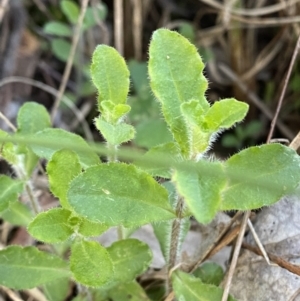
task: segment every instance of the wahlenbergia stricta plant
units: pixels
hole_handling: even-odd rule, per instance
[[[189,219],[192,215],[199,223],[208,224],[220,210],[248,210],[272,204],[284,195],[293,193],[300,181],[300,160],[296,152],[279,144],[262,145],[245,149],[224,162],[207,160],[205,154],[218,134],[244,119],[249,105],[231,98],[218,101],[211,105],[206,98],[207,81],[203,74],[203,63],[195,47],[178,33],[163,29],[154,32],[150,45],[149,72],[150,86],[161,106],[162,114],[173,136],[172,142],[156,146],[130,164],[118,161],[122,152],[121,145],[133,139],[135,132],[134,127],[126,123],[126,115],[132,108],[126,103],[129,90],[129,72],[124,60],[115,49],[104,45],[98,46],[93,55],[91,69],[92,80],[98,91],[98,109],[100,113],[94,124],[106,141],[109,155],[108,162],[101,162],[98,155],[81,137],[63,130],[51,128],[49,116],[45,108],[35,103],[27,103],[20,109],[17,120],[18,131],[11,137],[6,132],[0,131],[2,141],[24,138],[23,143],[3,142],[0,155],[14,168],[17,178],[0,176],[0,212],[4,220],[27,227],[29,232],[36,240],[52,245],[53,254],[31,247],[10,246],[0,251],[0,285],[19,290],[42,286],[49,300],[59,300],[52,293],[59,291],[61,300],[66,297],[70,280],[87,288],[82,300],[129,300],[123,297],[131,295],[131,300],[158,300],[146,293],[135,279],[149,268],[152,258],[151,250],[146,244],[136,239],[128,238],[133,230],[145,224],[152,223],[170,272],[179,261],[181,244],[189,228]],[[24,189],[31,195],[32,206],[38,210],[31,192],[30,179],[40,157],[48,161],[46,168],[51,192],[60,200],[60,206],[37,214],[30,211],[29,207],[18,201],[18,197]],[[177,300],[221,300],[222,289],[177,269],[167,281],[167,291],[173,289]],[[120,239],[107,248],[92,238],[100,235],[111,227],[118,227]],[[46,143],[29,143],[32,138]]]

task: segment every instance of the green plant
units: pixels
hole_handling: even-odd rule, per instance
[[[71,45],[69,40],[73,35],[73,27],[77,22],[80,13],[80,9],[77,3],[71,0],[63,0],[59,2],[60,9],[63,14],[60,19],[66,18],[67,22],[63,20],[56,20],[47,22],[44,26],[43,30],[45,34],[53,36],[50,41],[51,49],[54,55],[59,59],[64,62],[66,62],[69,56]],[[107,10],[106,6],[101,3],[96,8],[96,9],[90,6],[87,9],[84,20],[83,27],[83,32],[91,28],[97,24],[97,19],[102,21],[106,18]],[[80,64],[78,61],[77,63],[79,66]]]
[[[210,105],[205,96],[207,81],[202,72],[204,67],[195,47],[179,34],[165,29],[154,32],[150,45],[149,73],[151,89],[158,100],[165,120],[173,137],[171,142],[156,146],[137,158],[134,153],[127,154],[120,145],[134,138],[134,127],[126,123],[124,117],[130,110],[127,100],[129,89],[129,72],[124,60],[114,48],[102,45],[97,47],[93,55],[91,69],[92,80],[98,91],[98,107],[100,114],[95,120],[95,125],[106,141],[108,163],[101,162],[95,150],[103,148],[89,146],[81,137],[63,130],[51,128],[49,115],[42,106],[34,103],[27,103],[20,109],[17,120],[18,130],[12,137],[2,131],[0,137],[2,142],[1,155],[14,169],[18,179],[0,176],[0,210],[4,219],[7,211],[18,203],[17,197],[25,187],[31,198],[31,206],[36,210],[34,219],[28,224],[32,214],[29,208],[25,209],[27,216],[21,224],[27,224],[29,233],[36,239],[53,246],[54,254],[43,252],[32,246],[28,247],[10,246],[0,251],[0,285],[20,290],[44,285],[44,292],[65,291],[69,279],[86,288],[87,300],[127,300],[124,296],[130,295],[132,300],[151,300],[135,279],[147,270],[152,257],[150,248],[144,242],[129,238],[130,233],[144,224],[152,223],[170,272],[178,263],[181,244],[189,228],[189,217],[193,216],[201,223],[209,223],[220,210],[249,210],[272,204],[284,195],[293,193],[300,181],[300,159],[293,150],[278,144],[263,145],[246,149],[223,162],[207,160],[205,154],[219,133],[245,118],[249,105],[234,99],[225,99]],[[205,266],[193,276],[178,269],[172,272],[166,286],[167,293],[173,288],[177,300],[221,300],[222,289],[216,286],[220,281],[220,270],[213,266]],[[40,157],[48,161],[46,168],[51,192],[59,199],[61,207],[38,213],[38,205],[30,192],[31,188],[30,177]],[[118,227],[119,240],[107,248],[92,239],[111,227]],[[59,244],[66,243],[66,248],[70,247],[70,257],[66,258]],[[131,164],[118,161],[126,154],[135,161]],[[161,185],[154,177],[164,178]]]
[[[70,55],[71,45],[71,39],[74,34],[74,29],[79,17],[80,12],[80,8],[76,2],[72,0],[63,0],[59,2],[59,10],[54,12],[58,19],[46,22],[43,27],[43,31],[48,37],[50,41],[49,45],[52,53],[56,58],[63,62],[67,62]],[[83,50],[79,47],[74,59],[74,66],[82,75],[82,82],[80,81],[78,90],[76,94],[68,93],[68,97],[73,100],[77,96],[75,95],[86,96],[95,93],[95,89],[90,83],[89,62],[87,62],[83,54]],[[82,28],[83,38],[87,35],[87,31],[92,29],[99,21],[101,22],[106,19],[107,12],[107,8],[104,3],[99,3],[95,6],[87,6]]]

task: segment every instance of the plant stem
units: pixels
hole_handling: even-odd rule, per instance
[[[117,227],[117,232],[118,240],[122,240],[125,239],[124,227],[121,225]]]
[[[116,153],[117,149],[117,146],[109,143],[107,141],[107,147],[109,151],[110,154],[109,154],[108,158],[107,158],[109,162],[115,162],[117,161],[117,157]]]
[[[169,277],[172,270],[176,265],[177,263],[178,256],[179,250],[179,246],[181,231],[182,218],[184,206],[184,200],[180,195],[176,206],[176,214],[177,218],[173,221],[172,227],[170,248],[169,257],[168,270],[168,274],[166,286],[166,292],[169,293],[171,286]]]
[[[26,187],[26,191],[28,195],[30,202],[30,203],[35,214],[38,214],[40,211],[40,207],[38,201],[34,195],[33,194],[33,190],[31,186],[31,182],[29,182],[31,181],[27,182],[26,186],[24,187]]]
[[[27,180],[26,177],[25,173],[22,168],[21,168],[18,166],[13,166],[15,172],[18,178],[22,180],[26,181],[25,186],[26,191],[32,208],[32,209],[36,215],[37,214],[40,212],[40,207],[38,201],[34,195],[33,192],[33,186],[31,180]]]
[[[109,149],[110,153],[110,155],[108,157],[108,161],[111,162],[117,162],[117,157],[116,153],[117,149],[117,145],[114,145],[107,142],[107,148]],[[121,225],[117,227],[117,234],[118,240],[121,240],[125,238],[124,227]]]

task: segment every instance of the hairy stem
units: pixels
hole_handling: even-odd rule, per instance
[[[107,159],[108,159],[109,162],[117,162],[117,153],[116,155],[117,149],[117,145],[112,145],[114,144],[107,143],[107,148],[109,149],[110,153],[110,154]],[[117,227],[117,234],[118,240],[121,240],[125,238],[125,236],[124,227],[121,225]]]
[[[184,205],[184,199],[181,197],[179,197],[178,200],[176,207],[176,214],[177,218],[173,221],[172,227],[170,248],[169,257],[168,270],[168,274],[166,286],[166,292],[169,293],[171,287],[170,278],[169,280],[170,274],[170,273],[177,263],[179,250],[180,237],[182,228],[181,226],[182,224],[182,220]]]
[[[33,190],[33,186],[31,180],[28,180],[22,167],[15,165],[17,166],[13,166],[15,172],[18,178],[27,182],[25,184],[25,189],[28,196],[31,207],[34,213],[37,214],[40,212],[40,207],[37,199],[34,195]]]
[[[117,150],[117,146],[109,143],[107,143],[107,147],[110,152],[110,153],[107,159],[108,159],[109,162],[116,162],[117,160],[117,156],[116,154]]]
[[[26,191],[28,195],[30,202],[32,208],[35,214],[38,214],[40,211],[40,207],[38,201],[34,195],[33,192],[32,185],[31,187],[31,182],[28,182],[26,185]]]

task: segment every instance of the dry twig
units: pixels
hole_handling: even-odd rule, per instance
[[[258,96],[248,89],[248,87],[240,80],[236,74],[225,65],[221,63],[220,62],[219,68],[233,81],[238,85],[241,90],[242,91],[248,96],[249,100],[251,100],[265,115],[269,120],[272,120],[273,116],[273,114],[267,106],[260,100]],[[278,119],[277,124],[277,125],[279,129],[288,139],[293,139],[294,135],[288,127],[279,120]]]
[[[123,0],[114,0],[114,30],[115,46],[119,53],[122,55],[124,54],[124,35],[123,28],[124,24],[123,17]]]
[[[142,56],[142,36],[143,32],[142,13],[142,1],[140,0],[132,0],[133,10],[133,31],[134,47],[134,51],[135,59],[137,60],[141,60]]]
[[[8,5],[8,0],[2,0],[0,3],[0,23],[1,23],[6,9],[7,3]]]
[[[250,9],[239,9],[229,8],[228,9],[226,5],[223,5],[218,2],[214,0],[199,0],[202,2],[210,6],[223,11],[227,9],[230,14],[235,15],[239,15],[250,16],[255,17],[274,13],[285,9],[295,4],[300,1],[300,0],[292,0],[284,2],[281,2],[277,4],[268,6],[267,7]]]
[[[298,150],[300,146],[300,130],[294,139],[293,139],[289,146],[291,148],[295,150]]]
[[[252,211],[246,211],[243,218],[240,231],[237,239],[229,270],[227,274],[223,295],[221,301],[227,301],[229,294],[230,287],[235,269],[237,262],[245,231],[247,226],[247,222],[250,216],[251,212]]]
[[[86,10],[89,0],[83,0],[82,3],[80,13],[77,24],[76,25],[69,56],[64,72],[61,84],[52,109],[51,116],[52,121],[53,121],[63,95],[67,84],[68,78],[69,78],[73,63],[76,50],[79,40],[83,22]]]
[[[285,94],[287,87],[292,71],[294,65],[296,60],[296,58],[300,49],[300,35],[299,35],[293,55],[290,63],[289,68],[284,81],[284,85],[279,99],[275,114],[273,120],[272,119],[270,130],[267,139],[267,144],[271,140],[275,127],[279,114],[280,111],[282,106],[283,98]]]

